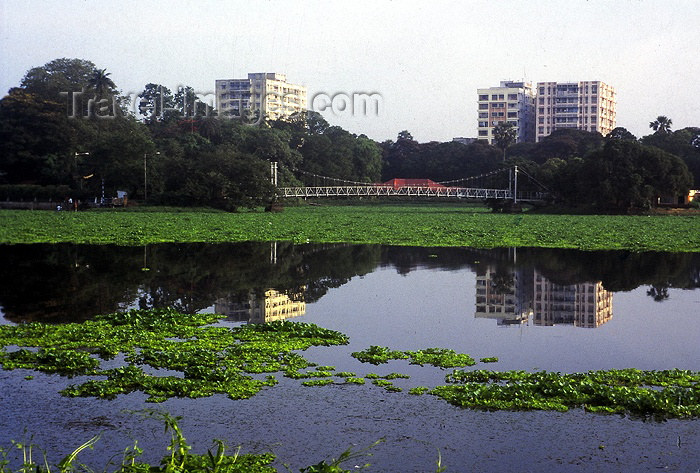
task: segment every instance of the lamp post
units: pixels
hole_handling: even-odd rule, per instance
[[[147,200],[147,159],[148,153],[144,153],[144,204]],[[160,155],[160,152],[155,152],[154,155]]]
[[[79,182],[79,186],[82,191],[82,185],[83,179],[82,179],[78,169],[78,165],[77,162],[78,156],[88,156],[91,154],[88,152],[75,152],[74,155],[74,160],[75,174]]]

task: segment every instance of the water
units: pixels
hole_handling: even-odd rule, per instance
[[[288,316],[348,334],[349,346],[315,348],[304,353],[308,359],[343,371],[411,374],[411,379],[394,381],[400,387],[444,384],[445,371],[399,361],[377,367],[356,362],[349,354],[376,344],[404,350],[443,346],[478,357],[498,356],[499,363],[477,367],[569,372],[630,367],[643,369],[700,368],[700,255],[527,249],[473,250],[344,245],[246,244],[234,245],[161,245],[142,247],[39,245],[0,246],[0,305],[4,315],[0,323],[79,321],[124,308],[174,306],[184,311],[226,312],[229,325]],[[339,454],[354,443],[359,449],[383,437],[386,441],[372,449],[373,456],[355,461],[358,465],[370,461],[374,471],[433,472],[439,451],[449,471],[695,471],[700,468],[700,420],[675,420],[659,423],[573,411],[567,412],[479,412],[455,408],[434,397],[387,393],[372,385],[307,388],[279,376],[281,384],[247,400],[232,401],[221,395],[198,400],[174,399],[155,406],[183,416],[182,427],[197,451],[204,451],[212,438],[221,438],[248,451],[274,451],[293,470]],[[100,467],[135,439],[148,450],[143,459],[155,461],[166,453],[161,424],[122,411],[152,407],[139,392],[110,401],[62,398],[57,391],[74,380],[39,374],[27,382],[23,371],[0,371],[0,446],[9,446],[11,439],[22,439],[26,427],[41,447],[64,454],[97,432],[103,432],[98,449],[83,456]],[[277,312],[264,310],[266,300],[274,303]]]

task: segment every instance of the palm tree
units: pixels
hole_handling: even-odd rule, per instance
[[[649,126],[654,130],[655,134],[667,134],[671,133],[671,129],[672,121],[671,119],[665,116],[658,116],[654,121],[650,122]]]
[[[104,96],[105,92],[109,93],[113,91],[116,87],[115,83],[109,77],[112,73],[107,73],[105,68],[101,70],[97,69],[93,73],[92,77],[89,80],[89,84],[95,91],[98,97]]]
[[[106,69],[98,70],[100,69],[95,69],[88,81],[88,85],[95,91],[95,99],[105,99],[107,95],[113,94],[116,87],[115,83],[109,78],[110,73],[106,73]],[[110,115],[117,114],[116,95],[113,102],[109,105],[110,109]],[[98,135],[100,132],[101,126],[98,126]]]
[[[493,128],[493,138],[497,146],[503,150],[503,159],[505,162],[506,154],[506,149],[512,144],[516,141],[517,136],[517,132],[514,125],[509,122],[499,124]]]

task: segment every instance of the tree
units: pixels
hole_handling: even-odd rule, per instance
[[[655,133],[642,137],[641,142],[646,145],[655,146],[679,157],[684,160],[694,178],[694,185],[697,187],[700,183],[700,128],[696,127],[688,127],[666,134]]]
[[[508,122],[504,122],[494,127],[493,132],[494,140],[496,144],[503,152],[503,159],[505,162],[507,148],[515,142],[517,137],[517,131],[512,123]]]
[[[88,82],[89,86],[93,89],[99,98],[103,98],[105,95],[114,93],[116,88],[115,83],[109,77],[112,73],[107,73],[105,69],[95,69]]]
[[[553,132],[538,142],[525,157],[541,164],[552,158],[558,158],[566,160],[578,157],[583,158],[591,152],[599,149],[603,146],[604,138],[600,133],[574,129],[560,129]]]
[[[0,182],[12,184],[29,184],[48,185],[73,183],[75,167],[73,140],[73,132],[62,105],[55,101],[44,100],[37,95],[16,87],[0,101]]]
[[[628,140],[635,141],[638,139],[633,134],[623,127],[615,127],[611,132],[606,135],[606,139]]]
[[[685,163],[678,157],[652,146],[646,146],[634,141],[610,140],[605,144],[604,148],[593,153],[587,158],[576,177],[580,187],[579,199],[592,204],[599,209],[627,210],[633,208],[647,208],[655,205],[658,198],[662,196],[679,196],[687,192],[692,182],[692,178]]]
[[[420,147],[419,143],[413,139],[412,135],[406,129],[399,133],[395,142],[388,141],[382,145],[384,150],[383,155],[383,163],[382,180],[386,180],[399,177],[404,178],[421,178],[423,173],[422,170],[416,169],[419,159],[414,159],[419,155]]]
[[[21,87],[28,92],[36,94],[45,99],[61,102],[65,100],[60,93],[80,92],[88,87],[97,70],[95,64],[88,60],[61,58],[50,61],[43,66],[31,68],[25,75],[21,82]]]
[[[649,126],[655,131],[655,134],[659,134],[663,135],[670,134],[671,130],[672,120],[665,116],[658,116],[654,121],[650,122]]]
[[[175,99],[171,91],[166,87],[162,85],[153,83],[148,83],[139,95],[140,100],[138,109],[140,114],[146,117],[146,122],[153,123],[165,120],[171,116],[176,114],[175,110]]]

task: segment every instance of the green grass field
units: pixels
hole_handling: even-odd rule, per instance
[[[281,241],[330,243],[334,242],[426,246],[465,246],[482,248],[505,247],[529,247],[574,248],[586,250],[623,249],[638,251],[700,252],[700,215],[676,216],[545,215],[529,213],[515,214],[490,214],[479,208],[431,204],[423,205],[308,206],[286,208],[280,213],[253,212],[231,213],[177,210],[121,211],[56,212],[42,211],[0,211],[0,243],[47,243],[62,242],[127,245],[138,245],[165,242],[202,242]]]

